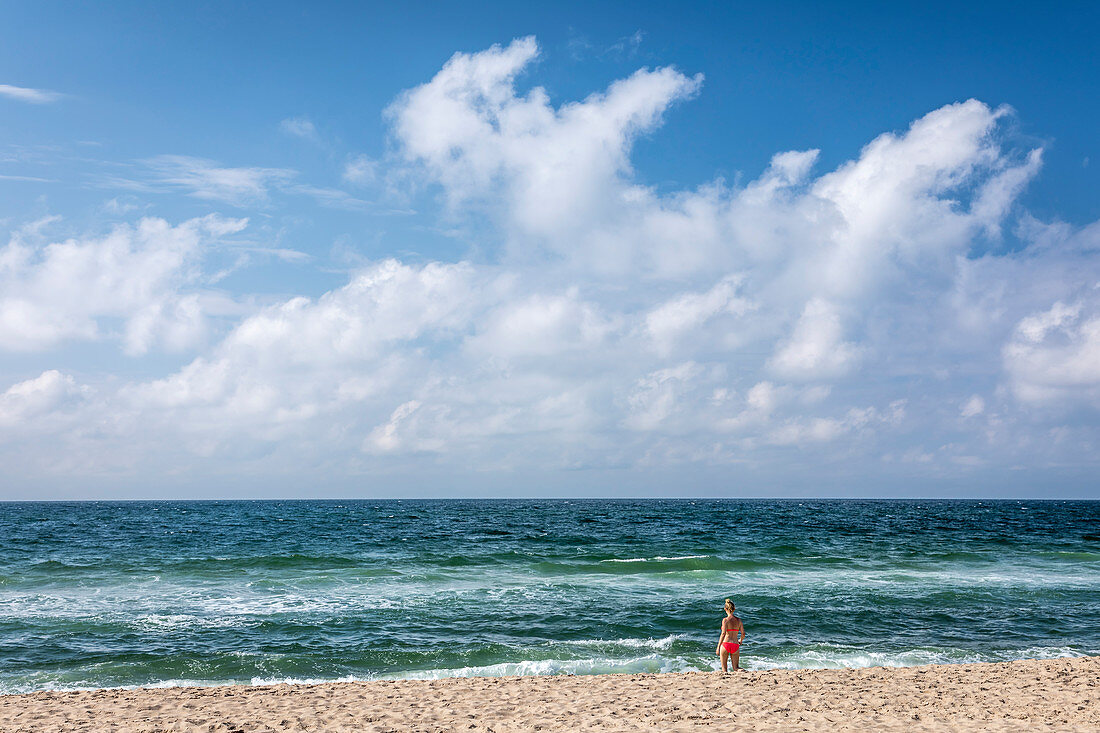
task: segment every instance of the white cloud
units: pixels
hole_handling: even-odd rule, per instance
[[[111,425],[111,439],[153,459],[171,445],[181,472],[195,455],[212,464],[351,475],[382,471],[414,473],[428,466],[459,472],[743,464],[775,475],[849,455],[853,473],[895,455],[916,473],[958,460],[1032,456],[1036,462],[1096,441],[1088,426],[1056,445],[1034,439],[1064,406],[1100,404],[1099,224],[1080,228],[1015,216],[1019,194],[1041,167],[1041,151],[1015,148],[1006,122],[1012,113],[971,100],[935,109],[903,130],[877,136],[848,163],[817,173],[818,150],[780,151],[754,180],[732,186],[719,179],[677,191],[640,184],[630,158],[637,137],[655,131],[671,106],[700,92],[702,79],[670,68],[644,69],[578,101],[553,104],[543,88],[518,89],[518,80],[539,54],[530,38],[471,54],[455,54],[432,80],[403,94],[388,111],[401,168],[384,178],[434,186],[478,257],[456,262],[373,261],[320,297],[288,297],[247,316],[184,367],[96,391],[97,397],[69,407],[73,451],[85,444],[78,425]],[[74,240],[92,275],[48,278],[54,250],[14,240],[0,255],[0,272],[9,272],[0,318],[0,343],[46,346],[72,339],[105,337],[109,319],[122,321],[119,337],[134,354],[154,344],[196,343],[192,325],[203,321],[199,249],[203,224],[159,225],[157,237],[141,238],[142,223],[109,237]],[[157,183],[213,200],[256,204],[274,190],[324,196],[297,185],[283,169],[228,168],[196,158],[160,158]],[[381,175],[370,158],[352,158],[344,171],[347,182],[370,183]],[[1021,239],[1019,250],[976,256],[1005,231]],[[950,450],[927,451],[922,435],[954,432]],[[73,298],[50,298],[47,282],[75,282]],[[995,421],[978,394],[998,394]],[[965,375],[969,399],[961,403],[957,375]],[[982,416],[983,433],[959,419]],[[134,279],[101,273],[146,273]]]
[[[776,390],[773,384],[767,381],[758,383],[751,388],[747,395],[746,402],[751,409],[759,413],[767,414],[773,411],[776,405]]]
[[[298,184],[293,184],[282,189],[287,192],[311,197],[320,205],[330,208],[354,211],[361,211],[369,206],[368,202],[353,196],[345,191],[339,189]]]
[[[378,163],[367,155],[359,155],[353,156],[346,161],[342,175],[343,178],[346,182],[360,185],[370,183],[375,181],[377,177]]]
[[[28,176],[4,174],[0,174],[0,180],[25,182],[44,183],[55,183],[60,182],[56,179],[51,179],[34,176]]]
[[[79,387],[71,376],[63,374],[56,370],[47,370],[37,377],[13,385],[0,395],[0,427],[17,427],[42,415],[55,411],[73,399],[79,399],[87,390]]]
[[[116,216],[121,216],[137,210],[141,208],[134,197],[130,196],[116,196],[105,202],[102,206],[103,210],[107,213]]]
[[[313,198],[319,205],[329,208],[358,211],[368,208],[369,203],[341,189],[303,183],[297,180],[298,172],[292,169],[259,167],[228,167],[211,160],[189,156],[163,155],[142,161],[143,175],[128,178],[113,177],[102,180],[101,185],[110,188],[120,188],[146,193],[181,193],[202,200],[220,202],[242,208],[255,207],[264,208],[270,205],[273,193]],[[122,199],[116,198],[106,209],[115,214]],[[356,171],[365,176],[367,172],[365,163],[359,162]]]
[[[628,398],[629,412],[624,422],[631,429],[645,431],[655,431],[674,411],[685,386],[701,374],[702,368],[693,362],[686,362],[674,367],[655,371],[638,380],[633,391]]]
[[[780,345],[770,364],[775,373],[790,379],[802,380],[832,379],[843,375],[851,369],[859,357],[858,347],[853,343],[844,341],[842,321],[834,305],[820,299],[814,299],[806,305],[790,337]]]
[[[318,140],[318,133],[316,127],[308,118],[301,117],[283,119],[280,123],[280,128],[284,133],[314,142]]]
[[[127,353],[142,354],[158,343],[173,351],[195,346],[205,334],[204,296],[199,290],[184,290],[195,282],[202,245],[242,229],[248,220],[231,220],[212,215],[173,226],[161,219],[147,218],[134,225],[118,225],[105,235],[47,243],[38,228],[18,233],[0,251],[0,348],[15,351],[39,351],[72,340],[95,340],[110,336],[121,339]],[[109,323],[115,319],[121,322],[120,332],[114,332]]]
[[[1013,338],[1004,348],[1005,369],[1010,376],[1016,397],[1026,402],[1038,404],[1063,404],[1084,399],[1100,406],[1100,314],[1094,310],[1086,312],[1079,302],[1071,305],[1056,301],[1048,310],[1023,318],[1017,325]]]
[[[764,435],[763,443],[778,446],[804,446],[808,444],[830,442],[866,427],[889,422],[896,414],[896,406],[892,406],[892,411],[884,416],[874,408],[853,408],[840,418],[823,417],[813,418],[791,418]]]
[[[636,54],[644,38],[644,31],[637,30],[629,36],[621,38],[615,43],[608,47],[607,53],[618,55],[628,55],[632,56]]]
[[[671,353],[677,341],[693,334],[701,326],[720,314],[740,316],[753,309],[752,303],[735,295],[741,279],[738,275],[730,275],[723,278],[709,290],[699,293],[692,292],[679,295],[651,310],[645,317],[646,330],[660,353]]]
[[[398,406],[392,413],[388,422],[374,429],[367,438],[363,449],[372,452],[390,452],[402,447],[398,432],[402,424],[420,408],[421,403],[415,399]]]
[[[430,335],[442,338],[466,328],[471,308],[478,307],[475,296],[476,275],[468,266],[432,264],[417,269],[389,260],[362,271],[345,286],[316,299],[296,298],[266,309],[242,321],[210,356],[197,359],[175,375],[131,388],[128,393],[135,402],[156,409],[199,411],[215,423],[225,418],[248,422],[286,421],[315,414],[326,403],[335,408],[342,407],[345,400],[379,398],[396,374],[388,370],[406,368],[422,360],[414,353],[403,353],[403,346]]]
[[[475,353],[491,358],[513,359],[527,357],[564,357],[568,354],[598,349],[615,327],[614,320],[605,316],[593,305],[580,300],[577,290],[572,289],[561,295],[534,295],[507,301],[485,314],[478,334],[469,341],[469,346]]]
[[[63,98],[63,95],[53,91],[22,87],[4,84],[0,84],[0,95],[15,100],[35,104],[42,104],[54,102]]]
[[[1080,304],[1068,305],[1061,302],[1055,302],[1047,311],[1030,316],[1020,321],[1016,329],[1016,334],[1019,341],[1030,344],[1038,344],[1044,341],[1050,332],[1059,331],[1064,331],[1066,327],[1078,320],[1081,312]]]
[[[200,158],[176,155],[165,155],[149,159],[146,163],[153,175],[152,183],[157,187],[179,190],[199,199],[224,202],[236,206],[243,206],[267,202],[270,188],[287,183],[295,176],[295,172],[288,169],[252,167],[223,167],[212,161]]]
[[[961,406],[960,415],[965,418],[975,417],[981,414],[985,411],[985,403],[982,397],[978,395],[973,395]]]
[[[1003,217],[1030,181],[1040,171],[1042,160],[1042,149],[1033,149],[1028,155],[1024,164],[1006,168],[1003,172],[990,179],[974,202],[972,209],[973,216],[982,223],[990,236],[1001,236],[1000,224]]]
[[[647,192],[628,185],[630,149],[637,137],[655,128],[670,105],[699,92],[702,76],[688,77],[670,67],[640,71],[583,100],[554,109],[545,90],[537,87],[520,97],[513,86],[517,75],[538,56],[538,47],[532,37],[476,54],[455,54],[431,81],[404,94],[390,110],[403,155],[441,184],[452,207],[479,202],[493,210],[514,235],[513,254],[525,260],[543,248],[605,268],[617,268],[631,256],[622,250],[620,235],[601,226],[607,214],[636,208],[631,202],[647,198]]]

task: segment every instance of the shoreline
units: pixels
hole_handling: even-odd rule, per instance
[[[743,730],[877,729],[1025,730],[1039,726],[1060,730],[1100,729],[1100,657],[1065,658],[986,663],[841,669],[742,671],[725,675],[715,672],[445,678],[434,680],[390,680],[194,687],[150,687],[38,692],[0,696],[0,729],[7,731],[126,729],[135,731],[368,730],[474,731],[603,729],[718,730],[733,727]]]

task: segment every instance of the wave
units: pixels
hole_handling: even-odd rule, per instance
[[[1068,647],[1031,647],[1025,649],[982,652],[958,649],[914,649],[891,652],[873,652],[848,649],[800,651],[775,657],[758,657],[748,654],[741,654],[742,665],[749,670],[821,669],[883,667],[906,667],[939,664],[960,664],[1013,661],[1024,659],[1049,659],[1086,656],[1086,652]],[[624,673],[660,673],[717,670],[721,664],[707,655],[664,656],[655,653],[626,659],[606,658],[525,660],[487,665],[425,671],[414,671],[382,677],[388,679],[438,679],[458,677],[581,675]]]
[[[757,657],[742,653],[741,660],[746,669],[759,670],[786,669],[822,669],[888,667],[906,667],[930,665],[985,663],[1014,661],[1025,659],[1048,659],[1086,656],[1087,652],[1069,647],[1030,647],[1025,649],[985,651],[958,649],[915,648],[906,650],[883,652],[837,647],[823,647],[788,652],[771,657]]]
[[[5,684],[0,682],[0,695],[17,695],[41,692],[71,692],[109,690],[157,689],[181,687],[218,687],[245,684],[238,680],[225,680],[178,678],[139,684],[117,685],[97,685],[92,681],[70,684],[48,681],[40,683]],[[321,681],[336,681],[334,680],[317,680]]]
[[[626,638],[603,640],[599,639],[551,641],[550,645],[576,646],[583,647],[609,647],[642,648],[662,650],[669,650],[677,640],[686,638],[686,634],[673,634],[661,639],[648,639]]]
[[[543,575],[623,574],[645,574],[679,572],[710,571],[741,572],[759,572],[779,567],[775,561],[750,559],[725,559],[712,555],[684,555],[625,558],[609,558],[585,561],[567,561],[546,560],[534,563],[533,568]]]
[[[1040,557],[1057,561],[1077,563],[1078,562],[1100,562],[1100,552],[1072,551],[1055,551],[1051,552],[1041,552],[1037,553]]]
[[[245,621],[239,616],[201,616],[186,614],[144,614],[133,619],[130,625],[136,629],[150,631],[162,631],[207,628],[226,628],[239,627],[245,625]]]
[[[521,659],[474,666],[412,670],[384,673],[335,674],[330,676],[254,676],[234,679],[174,678],[124,685],[96,685],[92,679],[69,684],[47,679],[0,680],[0,694],[20,694],[39,691],[69,691],[99,689],[133,689],[179,687],[214,687],[232,685],[316,684],[384,680],[429,680],[453,678],[532,676],[588,675],[635,673],[668,673],[718,670],[719,660],[704,654],[660,654],[668,648],[663,646],[653,653],[623,658],[593,655],[582,658]],[[880,652],[823,645],[812,649],[799,649],[768,656],[741,653],[741,663],[744,668],[755,671],[782,670],[846,669],[1002,662],[1029,659],[1055,659],[1099,654],[1100,650],[1084,650],[1063,646],[1031,647],[1013,650],[977,650],[919,648]],[[613,644],[630,648],[635,641],[662,644],[668,640],[638,640],[622,639],[609,642],[598,640],[579,641],[575,644]]]
[[[295,678],[291,677],[281,678],[273,678],[253,677],[250,682],[251,686],[290,685],[308,685],[332,683],[342,683],[372,681],[379,678],[371,675],[364,676],[346,675],[332,678]],[[224,684],[241,684],[239,683],[229,682]]]
[[[55,590],[67,585],[127,586],[159,580],[164,584],[194,586],[195,582],[247,580],[276,591],[291,591],[307,585],[311,587],[405,579],[426,583],[445,583],[504,572],[519,576],[638,575],[696,573],[684,578],[707,578],[699,572],[711,570],[714,578],[726,574],[741,583],[767,582],[787,587],[813,585],[827,587],[840,581],[856,587],[887,584],[960,585],[1090,585],[1096,583],[1100,553],[1083,550],[1034,551],[1029,557],[1002,558],[970,552],[927,553],[919,557],[838,557],[786,552],[784,545],[741,557],[686,553],[673,555],[627,554],[617,557],[597,553],[569,556],[510,550],[500,552],[446,553],[294,553],[248,556],[192,556],[164,562],[149,558],[98,563],[53,559],[31,563],[23,573],[0,575],[0,585],[6,588],[37,587],[46,582]]]
[[[164,631],[249,625],[284,617],[300,620],[318,617],[330,619],[404,608],[406,604],[421,599],[414,593],[391,598],[382,592],[347,593],[342,595],[277,592],[245,594],[241,588],[213,589],[206,594],[188,593],[182,588],[158,594],[143,593],[141,587],[128,587],[122,592],[65,595],[23,594],[0,598],[0,623],[32,623],[41,624],[78,622],[82,624],[118,625],[151,631]]]
[[[652,558],[634,558],[624,559],[612,558],[599,561],[602,563],[625,563],[673,561],[697,559],[711,559],[715,557],[711,555],[684,555],[682,556],[673,556],[669,557],[663,556],[656,556]]]
[[[638,657],[623,659],[595,657],[584,659],[560,659],[526,660],[460,668],[413,671],[381,677],[387,679],[440,679],[462,677],[549,676],[554,675],[584,675],[626,673],[654,673],[699,671],[714,668],[696,659],[672,657],[651,654]]]
[[[359,576],[400,576],[400,572],[393,570],[387,559],[375,557],[354,557],[332,554],[291,553],[287,554],[257,555],[241,557],[214,556],[208,557],[193,557],[161,562],[156,562],[149,559],[116,560],[91,563],[67,562],[50,559],[30,564],[27,570],[32,573],[54,575],[71,574],[84,576],[90,573],[122,574],[145,573],[166,573],[170,575],[223,575],[226,571],[274,570],[355,570]]]

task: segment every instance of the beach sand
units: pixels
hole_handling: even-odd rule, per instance
[[[52,692],[0,697],[0,731],[230,731],[311,730],[371,731],[758,730],[792,731],[805,730],[1100,730],[1100,657],[1000,663],[844,670],[744,671],[734,674],[703,673],[449,679],[432,681],[382,681],[304,685],[239,686]]]

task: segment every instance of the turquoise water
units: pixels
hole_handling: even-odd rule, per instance
[[[766,501],[367,501],[0,503],[0,692],[111,686],[492,675],[713,669],[723,598],[734,597],[748,631],[741,664],[754,669],[918,664],[1100,654],[1100,502]]]

